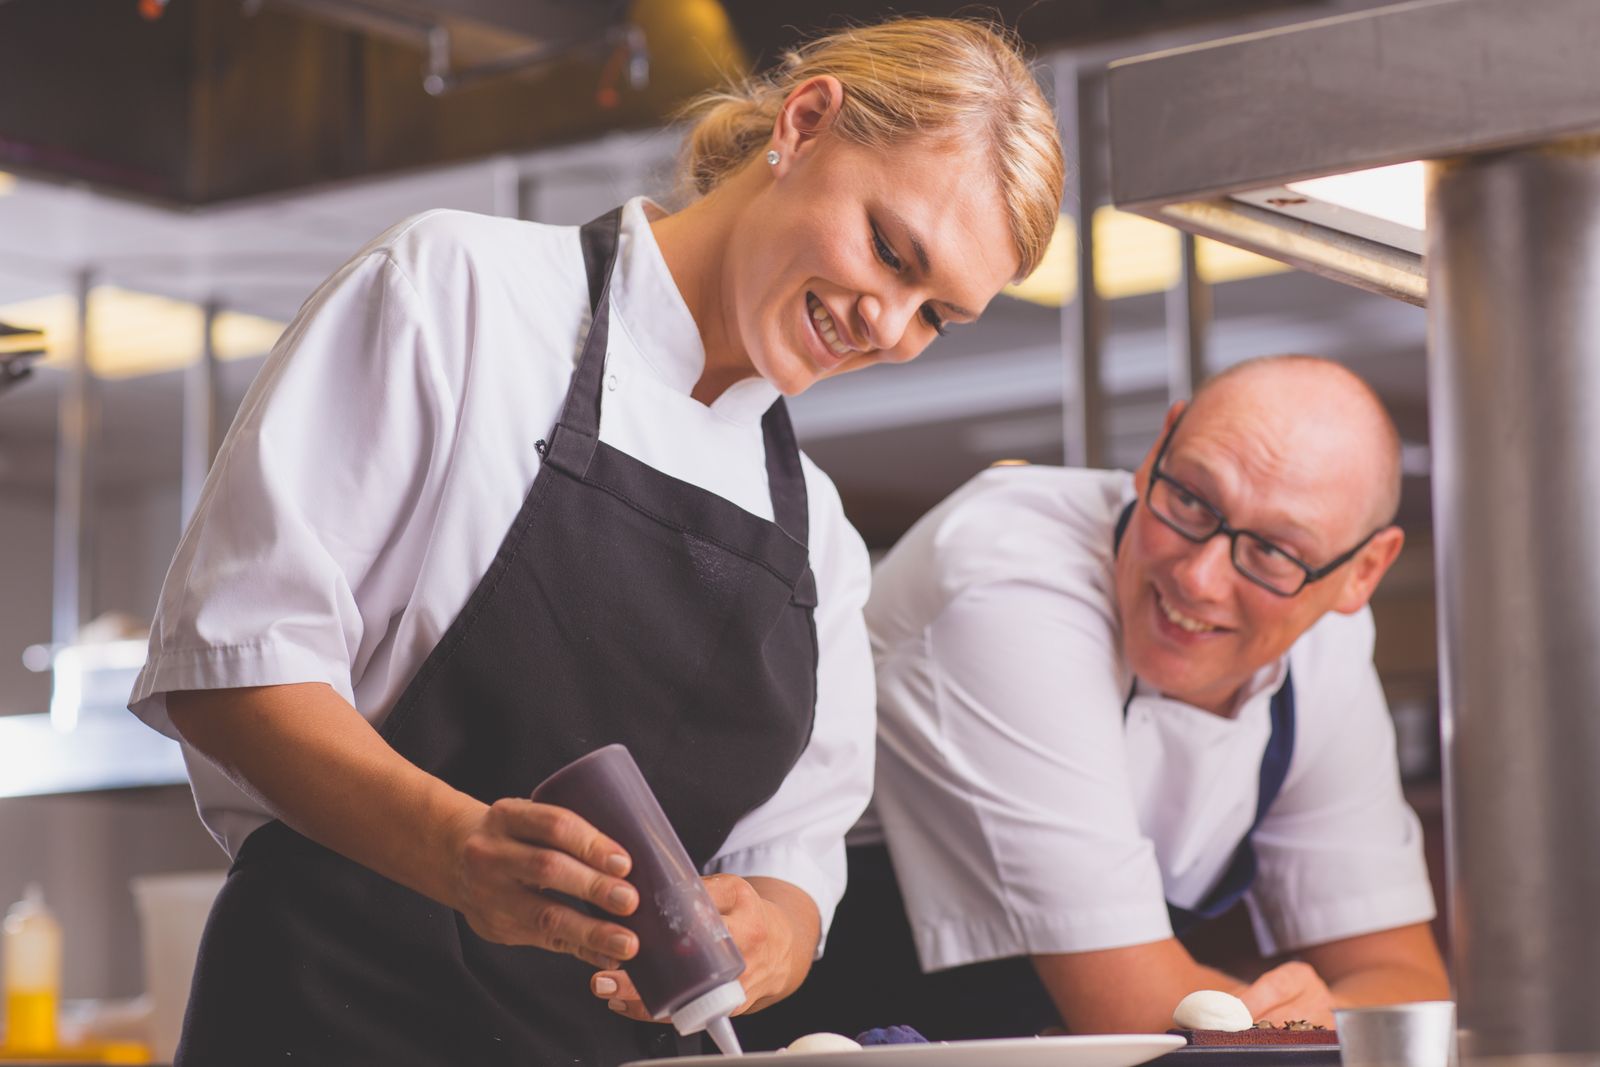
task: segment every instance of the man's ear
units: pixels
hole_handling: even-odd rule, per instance
[[[1137,495],[1142,499],[1145,495],[1157,451],[1187,407],[1189,402],[1180,400],[1173,403],[1169,408],[1165,416],[1160,434],[1150,447],[1144,459],[1135,473],[1135,483]]]
[[[1366,606],[1380,581],[1399,555],[1404,543],[1404,532],[1397,526],[1390,526],[1377,533],[1349,564],[1352,572],[1346,579],[1344,588],[1334,605],[1334,610],[1346,614],[1353,614]]]
[[[818,75],[803,82],[791,91],[778,112],[772,136],[772,145],[779,153],[779,162],[771,167],[775,175],[780,176],[798,159],[808,154],[815,146],[819,137],[834,125],[843,103],[844,90],[838,79],[830,75]]]

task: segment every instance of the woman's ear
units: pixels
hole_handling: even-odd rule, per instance
[[[772,147],[778,151],[779,159],[772,169],[777,175],[785,172],[794,161],[808,154],[815,146],[819,137],[832,126],[842,107],[844,90],[838,79],[830,75],[818,75],[803,82],[792,90],[779,110],[772,135]]]

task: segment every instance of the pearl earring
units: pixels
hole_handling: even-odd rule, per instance
[[[766,162],[770,165],[774,165],[778,164],[781,158],[780,153],[775,149],[770,149],[766,154]]]

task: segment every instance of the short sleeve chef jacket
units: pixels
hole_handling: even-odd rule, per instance
[[[1272,693],[1282,684],[1286,663],[1270,664],[1249,683],[1235,717],[1223,718],[1140,687],[1123,719],[1131,678],[1122,659],[1112,580],[1113,526],[1135,491],[1128,473],[1029,467],[992,469],[973,480],[924,518],[878,567],[867,613],[878,671],[880,733],[876,809],[892,850],[923,967],[931,970],[999,957],[1108,949],[1170,937],[1166,901],[1192,908],[1216,881],[1254,817]],[[1401,796],[1391,723],[1372,661],[1374,626],[1365,612],[1324,617],[1290,649],[1298,723],[1292,760],[1282,791],[1253,839],[1260,867],[1247,901],[1261,950],[1268,954],[1431,919],[1434,911],[1418,820]]]
[[[551,435],[590,316],[578,230],[440,210],[403,222],[362,251],[312,296],[268,358],[231,428],[165,581],[145,666],[130,700],[136,715],[173,737],[164,697],[170,691],[324,681],[379,725],[486,571],[540,467],[535,442]],[[805,460],[819,653],[815,723],[807,749],[774,796],[736,824],[710,869],[785,879],[811,894],[827,923],[844,886],[843,836],[870,796],[874,723],[871,657],[861,613],[870,580],[867,554],[826,474]],[[764,379],[743,380],[707,407],[690,397],[705,360],[699,333],[651,234],[647,201],[625,206],[615,275],[600,438],[655,468],[771,519],[761,418],[778,394]],[[272,816],[186,745],[185,754],[202,819],[229,854]],[[527,679],[528,714],[539,714],[537,669]]]

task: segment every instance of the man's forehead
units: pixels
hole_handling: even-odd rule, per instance
[[[1268,525],[1273,532],[1317,545],[1344,540],[1352,515],[1364,512],[1371,492],[1354,469],[1349,456],[1313,435],[1274,419],[1264,423],[1218,417],[1197,411],[1198,418],[1185,418],[1175,434],[1165,463],[1174,473],[1201,483],[1192,488],[1213,494],[1232,524]]]

